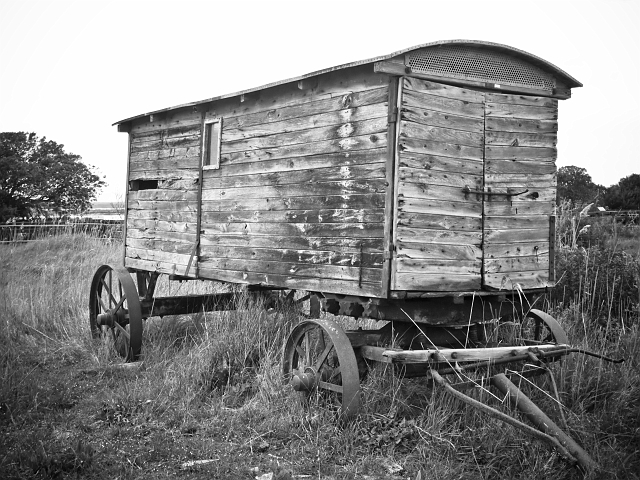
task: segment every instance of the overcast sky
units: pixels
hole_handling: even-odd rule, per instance
[[[552,62],[585,85],[573,91],[573,98],[560,102],[558,166],[574,165],[586,168],[595,182],[607,186],[632,173],[640,173],[640,119],[640,0],[560,1],[398,1],[222,1],[126,1],[0,0],[0,131],[32,131],[64,145],[67,152],[77,154],[104,175],[108,184],[98,200],[110,201],[122,198],[125,186],[127,134],[117,132],[112,123],[134,115],[269,83],[331,66],[382,55],[419,44],[446,39],[473,39],[507,44]]]

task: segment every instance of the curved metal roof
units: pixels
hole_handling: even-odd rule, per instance
[[[288,83],[295,82],[319,75],[339,70],[381,61],[387,60],[414,50],[452,44],[463,46],[482,47],[517,56],[547,71],[551,72],[570,88],[583,87],[582,83],[555,65],[539,57],[519,49],[506,45],[490,42],[474,40],[443,40],[414,46],[385,55],[331,67],[295,77],[228,94],[218,96],[145,113],[124,119],[113,124],[116,125],[137,119],[148,115],[152,115],[169,111],[242,95]]]

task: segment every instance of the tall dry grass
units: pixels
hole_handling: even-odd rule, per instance
[[[417,478],[536,478],[555,479],[582,478],[554,450],[519,431],[464,406],[420,379],[400,379],[389,366],[372,367],[362,384],[364,400],[360,417],[349,423],[340,422],[334,410],[318,399],[308,402],[282,384],[280,366],[285,338],[301,317],[294,309],[268,310],[246,296],[239,311],[148,319],[145,330],[141,368],[114,369],[120,362],[108,339],[94,341],[90,337],[87,306],[90,281],[99,264],[120,262],[122,245],[84,235],[53,237],[42,242],[0,246],[0,400],[3,425],[21,425],[22,439],[8,436],[15,444],[0,443],[9,452],[0,458],[0,470],[21,479],[22,473],[68,471],[94,478],[134,478],[142,473],[149,478],[161,478],[156,465],[166,465],[177,455],[190,459],[211,458],[211,439],[222,441],[215,448],[228,448],[232,457],[270,469],[284,479],[300,473],[318,478]],[[631,253],[615,257],[617,250],[605,246],[604,253],[594,253],[595,245],[583,245],[579,226],[571,244],[559,242],[557,266],[566,269],[578,257],[577,276],[563,276],[562,295],[554,298],[549,308],[567,330],[573,345],[611,356],[628,358],[626,364],[614,365],[575,354],[552,366],[558,384],[561,406],[548,394],[552,386],[543,378],[522,388],[557,421],[562,408],[569,431],[604,468],[597,478],[636,478],[640,469],[640,339],[634,285],[625,283],[639,259]],[[161,280],[159,295],[178,295],[229,288],[209,282],[170,282]],[[62,421],[56,406],[69,404],[76,420],[67,437],[58,435],[59,426],[44,431],[36,427],[44,420],[52,425]],[[138,460],[127,463],[115,447],[130,437],[138,439],[127,446],[136,453]],[[474,394],[497,407],[501,401],[486,390]],[[154,435],[155,459],[142,435]],[[559,219],[559,225],[580,226],[579,211],[575,220]],[[42,451],[27,453],[29,445],[42,441]],[[247,470],[244,478],[256,477]]]

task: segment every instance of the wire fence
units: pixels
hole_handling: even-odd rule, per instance
[[[82,219],[80,220],[67,221],[19,222],[0,225],[0,243],[12,243],[23,242],[42,241],[54,236],[65,235],[72,235],[81,234],[99,238],[118,240],[122,238],[123,230],[123,220],[106,220]]]

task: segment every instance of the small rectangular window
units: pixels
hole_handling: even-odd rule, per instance
[[[158,180],[149,180],[139,179],[137,180],[133,180],[129,182],[129,190],[134,191],[154,189],[158,189]]]
[[[202,153],[202,163],[203,169],[218,169],[220,166],[220,155],[221,133],[222,118],[205,122],[205,126]]]

